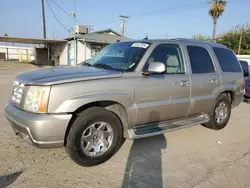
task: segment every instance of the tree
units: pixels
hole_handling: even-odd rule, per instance
[[[212,17],[213,21],[213,32],[212,39],[215,39],[216,33],[217,22],[218,18],[222,15],[225,10],[225,9],[227,2],[228,1],[218,0],[212,0],[208,3],[212,3],[212,5],[210,9],[209,10],[209,15]]]
[[[209,37],[198,34],[199,35],[194,35],[193,34],[192,39],[196,40],[200,40],[209,41],[212,39],[210,38]]]
[[[250,27],[249,25],[245,25],[241,26],[238,25],[234,27],[229,31],[219,36],[217,42],[221,44],[225,45],[231,49],[236,53],[238,53],[239,49],[239,45],[241,32],[242,30],[242,43],[240,47],[241,48],[240,53],[240,54],[245,55],[250,55]]]

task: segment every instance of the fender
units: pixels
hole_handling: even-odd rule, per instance
[[[113,92],[109,91],[111,92],[91,93],[86,93],[80,96],[74,97],[65,101],[56,109],[54,113],[73,113],[78,109],[81,107],[90,103],[96,102],[105,101],[115,102],[117,104],[113,104],[110,106],[104,107],[107,109],[113,112],[119,117],[122,122],[125,136],[126,136],[127,132],[128,129],[135,124],[137,116],[136,105],[135,105],[133,100],[129,94],[127,93],[117,92]]]
[[[72,113],[82,106],[93,102],[104,101],[112,101],[118,103],[119,103],[124,106],[125,110],[126,109],[130,108],[133,104],[134,103],[132,99],[129,95],[128,93],[116,92],[114,92],[110,91],[112,92],[84,93],[83,95],[74,97],[67,100],[62,103],[54,112],[55,113]]]

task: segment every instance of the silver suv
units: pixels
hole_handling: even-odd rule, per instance
[[[219,44],[183,39],[174,39],[170,40],[148,40],[117,42],[106,47],[88,62],[84,62],[76,67],[60,67],[29,72],[19,75],[14,82],[13,92],[5,111],[6,116],[17,135],[21,136],[25,141],[35,146],[43,148],[65,147],[70,157],[78,164],[84,166],[91,166],[105,162],[116,153],[126,138],[135,139],[156,135],[194,125],[201,124],[211,129],[220,130],[226,126],[230,118],[231,108],[239,105],[242,100],[245,86],[241,67],[234,53],[225,46]]]

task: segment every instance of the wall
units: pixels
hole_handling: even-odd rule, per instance
[[[91,58],[91,44],[90,43],[86,43],[86,60]]]
[[[84,61],[85,59],[85,47],[84,42],[80,41],[78,41],[78,55],[77,64],[78,64]]]
[[[51,59],[54,60],[56,65],[58,64],[58,55],[59,57],[59,64],[62,65],[66,65],[68,64],[67,59],[68,54],[67,53],[67,43],[63,43],[65,44],[57,44],[53,45],[53,50],[52,54]]]
[[[70,58],[69,56],[70,62],[70,64],[68,64],[74,66],[74,64],[75,58],[74,60],[75,54],[75,42],[74,41],[70,41],[70,42],[67,43],[70,44],[71,44],[71,47],[69,51]]]
[[[78,41],[78,58],[77,62],[78,64],[90,58],[91,58],[91,48],[90,43],[86,42],[86,48],[85,46],[85,42],[81,41]]]
[[[9,46],[5,46],[1,45],[0,48],[0,53],[5,53],[5,59],[8,60],[18,60],[20,59],[22,61],[29,61],[33,60],[35,54],[34,53],[34,48],[30,47],[25,47]]]
[[[67,44],[64,44],[64,45],[63,49],[61,53],[60,59],[59,62],[60,60],[60,65],[67,65],[68,63],[68,50],[67,46],[68,48]]]

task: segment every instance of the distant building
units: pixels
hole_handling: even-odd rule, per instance
[[[98,31],[90,33],[82,33],[76,34],[76,36],[69,38],[65,39],[69,41],[67,45],[67,54],[69,55],[61,54],[66,57],[69,57],[67,61],[60,62],[60,64],[66,64],[71,65],[78,64],[94,56],[102,49],[109,44],[119,41],[127,40],[129,39],[121,35],[115,31],[111,29],[106,29],[104,30]]]
[[[8,37],[6,36],[0,37],[0,42],[5,43],[9,43],[34,44],[39,45],[39,47],[31,48],[11,47],[7,45],[2,45],[0,49],[0,53],[1,57],[7,60],[24,58],[21,60],[28,61],[34,60],[34,64],[45,65],[71,65],[73,66],[93,57],[102,49],[109,44],[119,41],[129,40],[128,38],[123,36],[117,32],[111,29],[107,29],[88,33],[86,26],[75,26],[75,34],[71,37],[67,38],[63,40],[39,39],[26,38]],[[9,53],[15,51],[15,56],[13,53]]]

